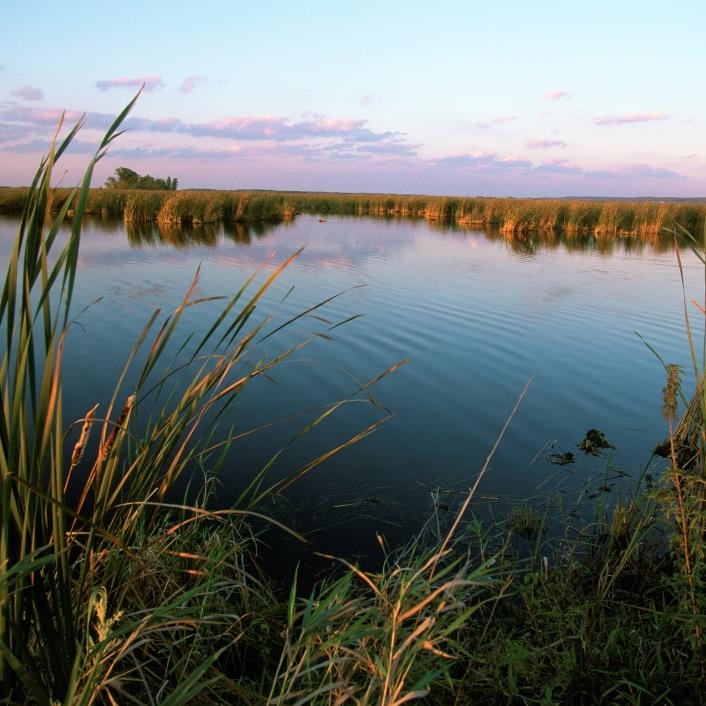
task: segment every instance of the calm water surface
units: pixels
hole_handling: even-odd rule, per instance
[[[434,489],[463,490],[480,467],[524,384],[531,376],[533,383],[482,485],[483,496],[503,498],[499,506],[557,490],[574,500],[584,487],[589,495],[624,472],[638,477],[653,445],[666,434],[660,411],[664,370],[634,332],[639,332],[668,361],[688,365],[679,273],[672,250],[629,241],[609,243],[550,241],[514,243],[479,232],[439,228],[425,222],[330,217],[326,223],[301,215],[293,221],[270,227],[187,230],[128,229],[120,222],[90,221],[84,226],[75,312],[103,297],[80,315],[70,334],[65,383],[66,419],[78,418],[97,401],[105,402],[134,340],[155,307],[167,312],[177,306],[200,263],[199,296],[231,295],[260,264],[280,261],[305,244],[303,255],[287,269],[263,302],[260,318],[272,314],[273,326],[335,293],[346,292],[317,313],[333,324],[355,315],[362,316],[329,332],[327,323],[309,315],[266,342],[254,353],[270,355],[316,333],[326,333],[273,372],[272,380],[259,379],[245,392],[228,421],[239,432],[302,412],[299,417],[236,441],[221,476],[220,500],[231,501],[247,478],[325,403],[343,398],[402,358],[411,361],[371,390],[377,400],[395,413],[374,435],[324,465],[294,487],[279,507],[293,525],[307,532],[320,550],[351,554],[373,551],[375,531],[394,542],[404,539],[425,518]],[[275,469],[275,475],[298,467],[381,416],[380,409],[358,402],[347,407],[304,440],[288,449]],[[576,445],[591,427],[602,429],[616,448],[599,458],[585,457]],[[218,307],[210,304],[188,310],[183,332],[206,329]],[[683,252],[690,298],[699,295],[700,267],[695,257]],[[5,262],[18,221],[0,219],[0,258]],[[560,468],[546,457],[563,450],[576,453],[576,463]]]

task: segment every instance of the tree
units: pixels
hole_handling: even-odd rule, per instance
[[[118,189],[165,190],[176,191],[178,181],[177,178],[167,177],[165,179],[152,177],[151,175],[141,175],[134,171],[126,167],[119,167],[115,169],[115,174],[107,179],[105,183],[105,188]]]

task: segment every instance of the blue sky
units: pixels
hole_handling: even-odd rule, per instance
[[[65,159],[65,181],[74,182],[104,127],[144,81],[147,87],[133,112],[128,130],[97,170],[98,185],[120,164],[158,176],[178,176],[181,187],[260,188],[506,195],[706,196],[706,95],[703,88],[705,5],[701,2],[302,2],[125,2],[106,10],[98,3],[6,2],[3,6],[4,41],[0,51],[0,184],[27,184],[62,109],[73,119],[85,112],[88,120],[74,151]]]

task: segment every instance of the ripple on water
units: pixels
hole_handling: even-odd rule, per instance
[[[353,496],[368,486],[405,486],[404,504],[417,519],[422,518],[431,484],[457,483],[478,468],[529,376],[534,383],[499,452],[487,487],[499,493],[527,494],[558,473],[538,452],[550,442],[572,450],[589,427],[601,428],[615,444],[614,461],[627,470],[641,468],[653,441],[664,432],[659,399],[665,376],[659,363],[634,332],[639,332],[667,361],[682,364],[689,375],[680,280],[673,253],[625,252],[619,247],[607,255],[559,248],[523,255],[481,233],[442,233],[423,223],[330,217],[325,225],[308,216],[234,242],[219,235],[213,247],[144,242],[132,248],[121,223],[107,230],[97,221],[86,226],[75,303],[76,312],[101,295],[105,301],[80,315],[85,332],[72,330],[68,350],[65,399],[75,417],[108,393],[133,341],[153,308],[174,309],[201,262],[203,274],[198,295],[230,294],[275,251],[280,259],[307,243],[304,253],[263,300],[260,317],[271,314],[277,323],[340,291],[351,290],[318,312],[331,324],[306,316],[262,346],[262,353],[281,350],[316,331],[333,337],[332,342],[321,338],[298,354],[299,362],[274,370],[273,381],[253,389],[236,412],[244,425],[258,423],[344,397],[403,357],[412,362],[385,380],[373,391],[396,415],[377,434],[321,469],[301,487],[313,504],[321,486]],[[233,467],[265,458],[289,438],[290,428],[241,443]],[[322,449],[371,419],[357,407],[349,416],[322,426],[313,446]],[[564,487],[577,489],[588,475],[598,473],[606,460],[577,458],[576,465],[561,470]],[[682,252],[688,300],[701,297],[702,271],[692,252]],[[204,331],[216,307],[189,309],[186,325]],[[5,253],[18,225],[11,218],[0,220],[0,253]],[[348,541],[345,527],[325,533],[329,550]],[[331,331],[327,327],[359,312],[363,317]],[[224,499],[239,486],[237,477],[224,482]],[[305,450],[292,453],[291,460],[305,459]]]

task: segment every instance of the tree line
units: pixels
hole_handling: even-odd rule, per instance
[[[107,179],[105,183],[105,188],[118,189],[164,190],[171,191],[177,190],[178,180],[176,177],[156,178],[149,175],[141,175],[131,169],[124,167],[119,167],[115,169],[115,174]]]

